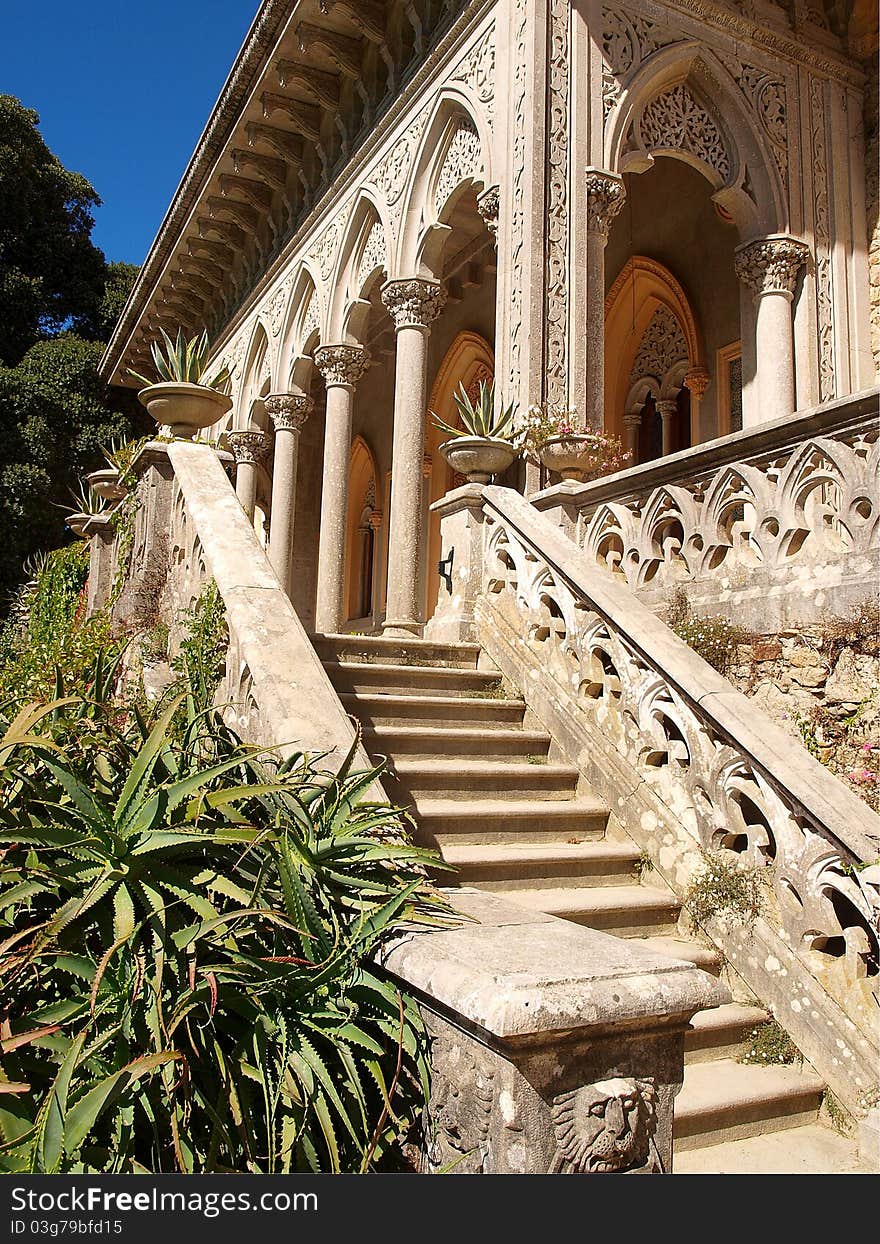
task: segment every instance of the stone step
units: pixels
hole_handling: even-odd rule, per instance
[[[878,1174],[878,1165],[860,1157],[854,1137],[841,1135],[819,1122],[763,1135],[688,1149],[674,1153],[673,1174],[755,1174],[759,1175]]]
[[[347,712],[359,719],[364,726],[451,724],[463,727],[478,727],[483,730],[505,728],[521,725],[525,710],[525,702],[519,699],[497,699],[450,696],[431,696],[364,692],[360,693],[342,693],[340,699]]]
[[[493,801],[470,799],[449,799],[426,796],[415,801],[415,810],[423,840],[439,846],[464,845],[514,844],[523,841],[547,843],[582,843],[603,839],[609,813],[606,804],[591,795],[579,795],[573,799],[536,801],[532,799],[516,800],[504,798]]]
[[[345,663],[328,660],[323,664],[337,692],[362,692],[373,693],[380,691],[427,696],[453,696],[472,695],[479,692],[494,692],[500,690],[500,675],[490,671],[426,666],[412,666],[390,663]]]
[[[770,1067],[743,1065],[728,1058],[687,1066],[682,1090],[676,1099],[673,1131],[675,1148],[679,1152],[816,1123],[824,1089],[823,1081],[810,1069],[790,1066]]]
[[[680,904],[670,893],[653,887],[637,885],[616,885],[593,888],[508,889],[504,897],[509,901],[621,937],[638,937],[648,932],[669,933],[675,929]]]
[[[736,1059],[743,1049],[753,1029],[769,1019],[769,1013],[760,1007],[741,1003],[732,1003],[695,1014],[685,1038],[685,1063],[689,1065],[721,1059]]]
[[[541,764],[495,761],[427,760],[417,759],[395,759],[387,780],[383,779],[397,798],[402,791],[409,798],[417,801],[422,797],[442,797],[452,801],[459,799],[469,802],[475,800],[493,801],[504,798],[544,800],[574,797],[579,772],[574,766],[548,763]]]
[[[698,942],[674,936],[664,936],[651,936],[645,939],[651,949],[674,958],[689,962],[715,976],[719,976],[723,965],[723,958],[717,949],[705,947]]]
[[[640,856],[638,850],[625,844],[603,842],[578,844],[552,844],[528,842],[521,844],[451,844],[444,847],[443,858],[459,870],[454,880],[463,885],[472,885],[484,890],[503,891],[514,889],[540,890],[565,886],[573,888],[623,884],[634,879],[634,866]]]
[[[322,660],[341,662],[371,662],[427,666],[436,666],[475,669],[481,651],[479,645],[441,643],[415,638],[406,639],[381,636],[324,633],[312,635],[312,643]]]
[[[378,756],[467,757],[498,760],[509,758],[525,759],[531,755],[545,762],[551,741],[550,736],[542,731],[530,731],[522,729],[496,729],[489,731],[478,728],[425,725],[419,726],[384,726],[365,728],[363,736],[364,745],[369,754]]]

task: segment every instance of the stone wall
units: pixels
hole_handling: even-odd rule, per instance
[[[867,628],[860,642],[829,644],[829,629],[815,627],[758,637],[738,647],[737,663],[731,671],[732,683],[876,810],[880,810],[880,647],[880,637]]]

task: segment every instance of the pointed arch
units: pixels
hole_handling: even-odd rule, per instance
[[[782,173],[769,140],[747,108],[737,84],[721,61],[704,45],[689,40],[667,46],[648,58],[628,80],[624,79],[619,101],[608,119],[605,132],[606,166],[616,172],[643,172],[653,164],[655,152],[684,160],[700,171],[713,187],[713,200],[735,223],[743,240],[788,229],[787,198]]]
[[[322,340],[321,328],[323,321],[323,302],[320,283],[309,261],[305,260],[301,264],[293,282],[280,341],[277,374],[280,389],[289,388],[296,359],[317,346]]]
[[[403,224],[397,255],[397,270],[403,275],[439,276],[439,258],[457,200],[468,187],[486,187],[492,184],[491,137],[480,112],[472,107],[465,93],[450,88],[443,91],[438,97],[422,138],[404,198]]]
[[[346,527],[346,564],[345,601],[346,618],[350,620],[372,617],[375,603],[377,535],[382,516],[378,506],[379,474],[377,460],[370,446],[361,435],[353,437],[349,460],[349,504]]]
[[[245,360],[235,413],[234,428],[241,429],[252,427],[265,428],[267,419],[261,400],[271,390],[271,365],[268,334],[261,320],[257,320],[254,325]]]
[[[366,327],[370,296],[387,277],[390,271],[391,231],[385,204],[368,188],[362,190],[359,200],[351,213],[330,284],[332,292],[328,320],[328,340],[361,342]]]

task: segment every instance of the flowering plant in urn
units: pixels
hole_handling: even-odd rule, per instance
[[[612,473],[623,468],[632,456],[624,448],[619,438],[579,426],[576,411],[545,404],[529,406],[520,428],[525,454],[533,461],[540,461],[548,470],[556,472],[565,480],[584,482]]]

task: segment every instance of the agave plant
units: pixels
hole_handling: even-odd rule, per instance
[[[176,341],[172,341],[164,329],[160,329],[162,341],[154,341],[151,345],[151,353],[160,382],[190,383],[200,385],[205,383],[203,379],[209,361],[210,347],[207,331],[187,341],[179,327]],[[220,390],[229,379],[229,370],[225,368],[209,382],[208,387]],[[147,388],[156,382],[130,369],[129,374]]]
[[[244,746],[214,710],[194,714],[178,736],[169,730],[181,703],[173,700],[152,725],[106,701],[111,680],[101,677],[94,699],[62,695],[47,705],[23,709],[0,739],[0,1104],[0,1169],[26,1171],[364,1170],[387,1166],[419,1114],[427,1088],[426,1041],[416,1006],[371,964],[378,946],[403,927],[446,920],[446,904],[425,878],[437,857],[412,845],[402,815],[390,805],[364,802],[378,771],[353,771],[353,750],[338,772],[323,772],[299,754],[281,764]]]
[[[108,500],[102,497],[84,482],[81,481],[78,490],[68,490],[75,504],[71,506],[62,507],[69,515],[80,514],[91,516],[96,516],[107,513],[112,507]]]
[[[500,403],[496,412],[495,384],[480,381],[476,403],[472,402],[462,383],[458,393],[453,394],[463,428],[456,428],[442,420],[432,411],[435,426],[455,438],[466,436],[485,438],[513,440],[514,419],[517,408],[515,402],[506,408]]]

